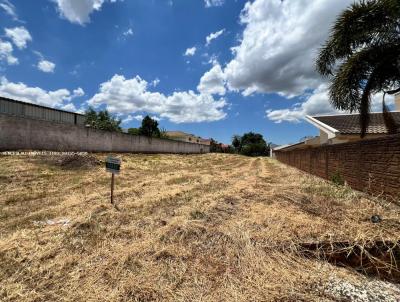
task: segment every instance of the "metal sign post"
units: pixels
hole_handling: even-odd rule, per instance
[[[113,156],[108,156],[106,160],[106,171],[112,173],[111,182],[111,204],[115,205],[114,204],[113,196],[114,188],[114,174],[119,174],[120,170],[121,163],[120,159],[112,157]]]

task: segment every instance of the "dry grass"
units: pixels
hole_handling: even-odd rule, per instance
[[[350,269],[336,267],[324,261],[302,257],[295,248],[302,242],[337,241],[398,240],[400,228],[400,208],[381,200],[370,199],[345,187],[337,187],[268,159],[216,154],[186,156],[172,155],[122,155],[123,171],[116,179],[115,198],[121,211],[115,210],[109,203],[109,176],[101,166],[88,169],[66,169],[39,158],[1,157],[0,178],[0,301],[295,301],[336,301],[336,297],[328,290],[330,280],[358,285],[366,282],[367,278]],[[44,223],[49,220],[70,219],[69,225]],[[369,217],[378,213],[384,220],[378,224],[372,224]],[[95,155],[101,160],[106,155]]]

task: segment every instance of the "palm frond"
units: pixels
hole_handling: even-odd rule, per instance
[[[339,16],[331,31],[330,37],[326,43],[322,48],[316,62],[316,68],[319,73],[324,76],[331,76],[334,72],[337,60],[346,59],[359,49],[369,44],[378,45],[384,44],[388,41],[394,42],[399,40],[399,29],[400,1],[396,0],[370,0],[368,1],[362,1],[353,4]]]

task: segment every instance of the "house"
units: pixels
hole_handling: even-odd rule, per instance
[[[166,135],[171,139],[185,142],[196,143],[206,145],[210,145],[211,141],[212,140],[202,138],[198,136],[180,131],[166,131]]]
[[[364,138],[359,137],[361,133],[360,120],[360,114],[344,114],[328,115],[306,116],[307,121],[319,129],[320,134],[318,136],[306,139],[298,143],[276,147],[272,151],[290,151],[296,149],[303,149],[326,145],[337,144],[362,140],[386,136],[388,132],[384,122],[384,117],[382,112],[370,113],[370,121]],[[395,95],[395,111],[391,112],[394,119],[400,126],[400,94]]]

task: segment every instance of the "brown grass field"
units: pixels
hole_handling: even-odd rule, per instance
[[[0,301],[400,301],[400,291],[398,286],[381,278],[360,273],[354,267],[342,267],[332,264],[320,257],[307,256],[298,248],[304,243],[344,241],[361,243],[374,240],[395,241],[400,237],[400,210],[394,203],[358,193],[344,186],[337,186],[283,165],[269,158],[251,158],[234,155],[208,154],[204,155],[122,155],[122,173],[116,177],[115,199],[120,210],[116,210],[109,202],[110,176],[102,165],[86,168],[68,168],[43,157],[0,156]],[[376,213],[383,218],[382,222],[374,224],[369,219]],[[394,256],[389,269],[396,270],[396,260]],[[106,155],[96,154],[97,159],[104,160]],[[351,294],[364,296],[357,300]]]

